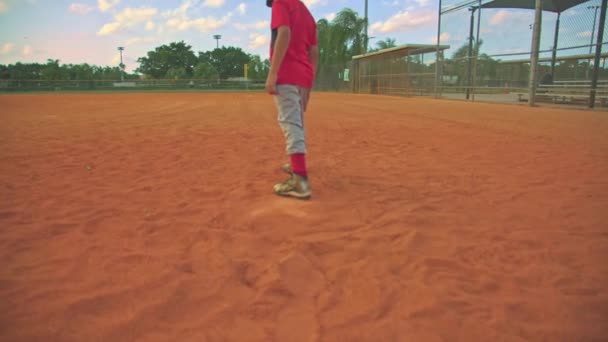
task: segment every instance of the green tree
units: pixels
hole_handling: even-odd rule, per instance
[[[49,80],[60,80],[61,78],[61,71],[59,63],[59,60],[48,59],[46,64],[42,71],[42,75],[44,79]]]
[[[186,71],[185,68],[181,67],[173,67],[168,70],[166,76],[165,74],[165,78],[170,79],[182,79],[187,77],[188,76]]]
[[[392,38],[387,38],[384,40],[378,41],[376,44],[376,45],[379,51],[380,50],[392,48],[397,46],[396,43],[396,39]]]
[[[91,80],[97,79],[104,80],[119,80],[121,71],[119,67],[98,66],[86,64],[60,64],[59,60],[53,59],[48,59],[46,64],[32,63],[25,64],[18,62],[14,64],[5,66],[3,72],[0,65],[0,70],[2,77],[18,80]],[[137,79],[139,76],[135,74],[126,74],[126,79]]]
[[[317,73],[317,84],[325,88],[336,88],[341,83],[339,76],[347,67],[353,56],[365,53],[365,19],[360,17],[357,12],[347,8],[339,12],[331,22],[325,19],[319,20],[317,24],[320,57]]]
[[[217,79],[219,75],[217,70],[210,63],[206,62],[199,62],[196,66],[194,72],[194,77],[201,79],[208,80],[213,80]]]
[[[267,59],[262,61],[259,55],[252,55],[248,64],[249,71],[248,72],[248,78],[255,80],[265,80],[268,74],[270,67],[270,61]]]
[[[64,79],[75,80],[89,80],[93,78],[92,68],[89,64],[85,63],[81,64],[74,64],[62,65],[61,70],[62,68],[62,74]]]
[[[95,67],[94,75],[95,75],[94,79],[107,80],[116,80],[120,79],[121,71],[119,67],[112,67],[106,66],[104,67]]]
[[[207,63],[213,66],[218,71],[220,79],[225,79],[231,77],[244,77],[244,65],[249,63],[251,57],[240,48],[236,47],[222,47],[212,51],[200,52],[199,55],[199,62]]]
[[[468,79],[469,61],[469,43],[467,42],[457,49],[452,56],[452,59],[446,61],[446,66],[444,74],[448,74],[454,76],[458,76],[458,84],[463,85],[467,84]],[[473,43],[471,55],[473,59],[480,50],[483,43],[481,39],[478,43]],[[473,64],[471,62],[471,67]]]
[[[19,62],[15,63],[17,64],[7,66],[8,71],[9,75],[9,78],[14,79],[19,79],[23,80],[30,79],[30,80],[37,79],[42,79],[42,72],[44,65],[37,63],[24,64]]]
[[[146,57],[137,58],[140,65],[135,71],[156,79],[161,78],[166,76],[168,71],[173,68],[182,68],[185,72],[186,77],[191,77],[193,74],[195,65],[198,63],[196,56],[192,50],[192,47],[182,41],[180,42],[175,42],[155,48],[155,50],[148,52]]]
[[[6,65],[1,65],[0,63],[0,79],[9,79],[10,77],[9,67]]]

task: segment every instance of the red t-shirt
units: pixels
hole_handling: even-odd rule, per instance
[[[309,49],[313,46],[317,46],[317,33],[315,20],[305,5],[299,0],[274,0],[272,7],[272,17],[271,21],[272,37],[270,52],[271,60],[274,52],[274,47],[278,34],[278,28],[281,26],[288,26],[291,30],[291,37],[289,45],[278,73],[277,84],[284,84],[295,85],[307,88],[312,88],[314,79],[314,68],[309,56]]]

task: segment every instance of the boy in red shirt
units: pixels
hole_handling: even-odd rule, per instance
[[[282,183],[274,185],[274,193],[283,196],[290,196],[300,199],[309,199],[311,195],[306,166],[306,146],[303,115],[306,110],[311,89],[313,85],[318,59],[317,33],[315,20],[305,5],[299,0],[267,0],[267,6],[272,8],[272,17],[271,21],[272,37],[270,54],[271,65],[266,84],[266,89],[268,93],[273,95],[278,109],[278,121],[286,141],[286,150],[291,162],[283,166],[283,170],[289,173],[291,177]]]

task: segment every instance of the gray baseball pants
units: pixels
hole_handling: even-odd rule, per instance
[[[310,89],[305,88],[293,85],[277,85],[277,90],[278,94],[274,97],[278,110],[278,119],[279,125],[285,137],[286,143],[286,151],[288,155],[300,153],[306,154],[307,150],[305,137],[304,120],[304,114],[306,110],[310,94]]]

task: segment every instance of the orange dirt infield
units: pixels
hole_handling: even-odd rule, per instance
[[[279,168],[286,159],[272,99],[264,94],[132,94],[20,95],[0,96],[0,259],[0,341],[599,341],[608,335],[608,116],[602,112],[560,110],[434,100],[314,93],[306,122],[310,147],[309,164],[313,197],[309,202],[275,197],[272,184],[285,179]]]

